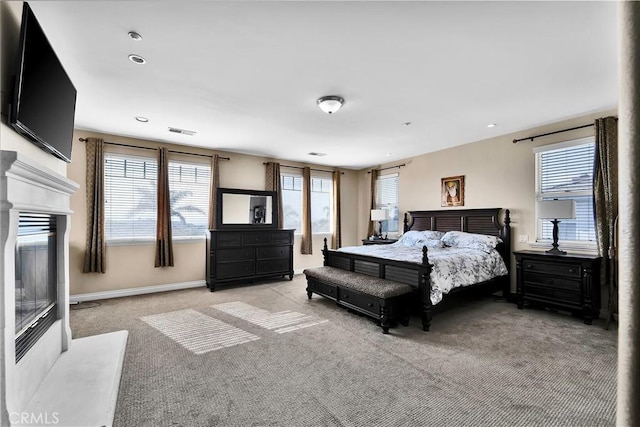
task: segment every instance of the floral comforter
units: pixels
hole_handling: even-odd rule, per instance
[[[465,248],[444,247],[446,248],[428,248],[428,258],[433,267],[430,277],[431,285],[431,293],[430,297],[432,304],[436,304],[442,300],[442,296],[454,288],[467,286],[489,280],[508,273],[505,263],[499,253],[495,249],[488,253],[484,251]],[[386,259],[422,263],[422,248],[392,244],[390,245],[371,245],[347,247],[340,248],[339,251],[377,257]]]

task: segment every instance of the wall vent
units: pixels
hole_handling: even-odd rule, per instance
[[[171,127],[167,128],[170,132],[187,135],[192,136],[196,134],[198,132],[194,131]]]

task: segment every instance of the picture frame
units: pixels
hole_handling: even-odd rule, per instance
[[[447,177],[441,179],[441,207],[449,207],[464,206],[464,175],[459,176]]]

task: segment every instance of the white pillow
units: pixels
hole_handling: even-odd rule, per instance
[[[440,248],[444,247],[443,243],[439,240],[438,241],[440,235],[445,235],[441,232],[423,231],[417,231],[413,230],[407,232],[400,237],[397,243],[398,244],[410,247],[414,246],[419,247],[427,246],[429,248]],[[432,238],[437,235],[439,237]]]
[[[441,239],[446,246],[479,250],[489,253],[503,240],[495,236],[462,232],[460,231],[449,231]]]

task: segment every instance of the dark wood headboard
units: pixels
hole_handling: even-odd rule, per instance
[[[503,242],[497,249],[501,254],[508,268],[510,264],[511,240],[510,221],[510,212],[507,208],[504,212],[503,226],[499,222],[500,208],[486,208],[484,209],[461,209],[418,211],[410,211],[404,214],[404,231],[417,230],[458,231],[496,236],[501,238]]]

